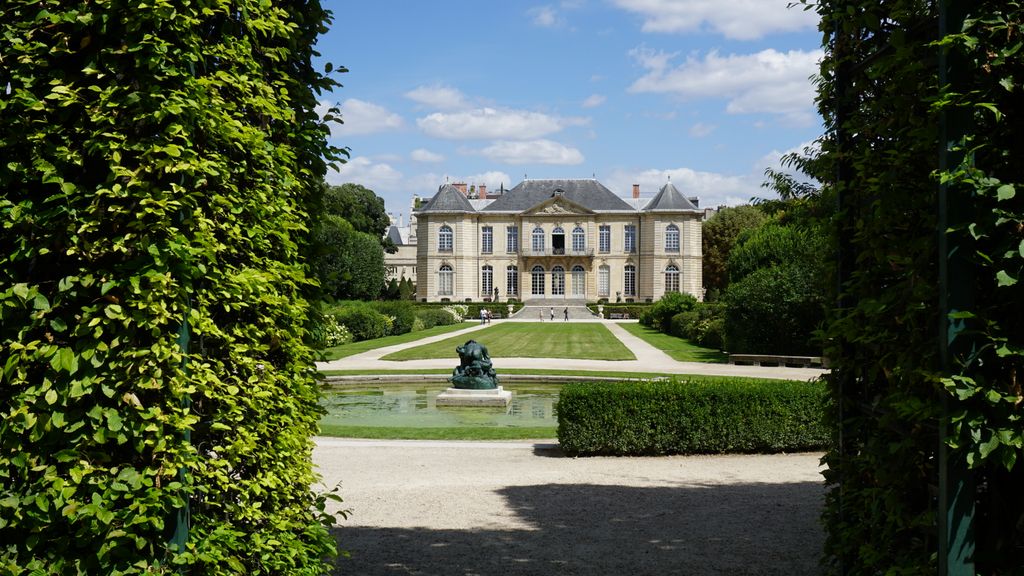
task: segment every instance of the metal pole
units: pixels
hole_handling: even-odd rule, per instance
[[[959,371],[955,358],[970,346],[962,333],[963,323],[952,323],[948,317],[951,312],[970,309],[973,304],[972,282],[973,272],[966,257],[967,249],[959,245],[959,238],[948,230],[971,220],[971,200],[963,191],[944,183],[939,186],[938,222],[940,354],[943,374],[951,375]],[[938,528],[939,545],[938,556],[940,576],[973,576],[975,544],[973,525],[975,510],[975,489],[972,476],[962,455],[954,452],[946,445],[950,430],[950,397],[944,393],[940,426]],[[965,133],[968,120],[960,110],[942,113],[940,119],[939,171],[945,171],[960,164],[964,155],[956,149]],[[939,4],[939,38],[961,31],[967,9],[964,0],[941,0]],[[939,82],[942,87],[959,85],[963,81],[964,63],[955,51],[944,48],[939,55]]]

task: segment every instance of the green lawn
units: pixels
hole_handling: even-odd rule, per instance
[[[603,325],[595,323],[539,323],[501,323],[473,333],[472,338],[486,346],[492,358],[526,357],[531,358],[560,358],[618,360],[635,360],[635,356]],[[457,336],[442,341],[396,352],[383,357],[384,360],[408,360],[455,357],[455,347],[466,342],[466,337]]]
[[[326,436],[350,438],[385,439],[440,440],[507,440],[552,439],[557,437],[557,427],[461,427],[427,428],[356,426],[321,424],[321,435]]]
[[[330,348],[324,350],[325,360],[334,360],[350,356],[370,350],[413,341],[432,336],[443,334],[476,326],[476,323],[462,323],[444,326],[437,326],[424,330],[358,342],[354,342]]]
[[[663,351],[676,361],[714,363],[727,363],[728,355],[723,352],[694,345],[687,340],[663,333],[641,325],[637,323],[623,323],[619,325],[632,334],[644,340],[653,346]]]

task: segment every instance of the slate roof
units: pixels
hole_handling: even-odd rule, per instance
[[[646,211],[669,211],[692,210],[699,210],[696,206],[682,194],[670,182],[663,186],[656,196],[651,200],[643,210]]]
[[[440,187],[437,194],[432,198],[418,211],[419,213],[440,212],[475,212],[473,207],[465,196],[460,191],[450,184],[445,184]]]
[[[565,198],[588,209],[596,211],[634,211],[636,210],[595,179],[546,179],[544,180],[525,180],[496,199],[483,209],[484,212],[523,212],[551,198],[556,190],[561,190]]]
[[[407,230],[400,229],[398,226],[391,225],[388,230],[386,236],[396,246],[405,245],[407,242]]]

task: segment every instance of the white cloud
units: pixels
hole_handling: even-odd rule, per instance
[[[329,170],[326,176],[327,182],[335,185],[347,183],[355,183],[360,184],[378,193],[398,190],[402,189],[403,174],[386,163],[378,163],[366,157],[356,157],[351,159],[338,170]]]
[[[414,161],[426,163],[433,163],[442,162],[445,158],[443,155],[435,153],[425,149],[420,148],[412,151],[411,157]]]
[[[582,106],[585,108],[591,108],[599,106],[605,102],[607,98],[603,95],[597,94],[592,94],[583,101]]]
[[[813,108],[814,86],[810,77],[817,72],[818,63],[823,54],[820,50],[779,52],[771,48],[752,54],[720,56],[717,52],[710,52],[702,59],[690,55],[683,64],[676,67],[668,66],[673,55],[640,48],[629,53],[648,71],[628,88],[631,93],[669,93],[685,98],[728,98],[726,111],[732,114],[755,113],[767,113],[781,115],[793,123],[805,125],[812,123],[815,117]]]
[[[542,164],[571,165],[583,163],[584,159],[582,153],[578,150],[550,140],[541,139],[529,141],[509,141],[497,142],[483,149],[480,153],[491,160],[510,164]]]
[[[527,15],[531,17],[532,23],[536,26],[550,28],[560,25],[563,21],[552,6],[540,6],[528,10]]]
[[[804,10],[799,6],[787,8],[791,0],[730,0],[726,2],[719,0],[613,0],[614,4],[626,10],[639,14],[644,20],[642,30],[646,32],[667,33],[688,33],[698,31],[711,31],[731,39],[746,40],[757,39],[769,34],[790,32],[816,28],[819,19],[813,10]]]
[[[486,108],[481,108],[462,112],[448,113],[434,113],[422,118],[417,119],[417,125],[428,135],[440,138],[455,139],[533,139],[562,130],[566,126],[586,124],[589,120],[585,118],[566,118],[528,111]]]
[[[348,99],[339,105],[343,124],[331,123],[331,135],[335,137],[377,133],[400,128],[405,124],[400,115],[394,113],[379,105],[356,99]],[[314,110],[322,117],[333,104],[322,100]]]
[[[710,135],[716,129],[715,125],[703,123],[704,122],[698,122],[690,127],[689,132],[690,135],[695,138],[702,138]]]
[[[620,196],[630,196],[632,184],[640,184],[641,196],[647,198],[654,196],[670,179],[673,185],[683,194],[688,197],[698,197],[700,207],[716,207],[720,205],[736,205],[746,203],[753,197],[763,194],[760,187],[760,179],[752,175],[739,176],[699,171],[683,167],[667,169],[650,169],[638,171],[615,170],[610,176],[603,180],[610,189]]]
[[[429,86],[420,86],[406,93],[405,96],[411,100],[429,108],[444,110],[455,110],[470,107],[465,95],[458,89],[443,85],[438,84]]]

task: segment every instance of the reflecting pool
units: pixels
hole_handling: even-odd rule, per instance
[[[512,403],[506,408],[456,407],[436,407],[436,397],[447,388],[447,384],[411,383],[337,387],[326,389],[322,403],[327,412],[321,421],[323,425],[420,428],[483,427],[552,427],[557,425],[556,403],[561,386],[557,384],[543,384],[523,383],[503,384],[503,389],[513,392]]]

